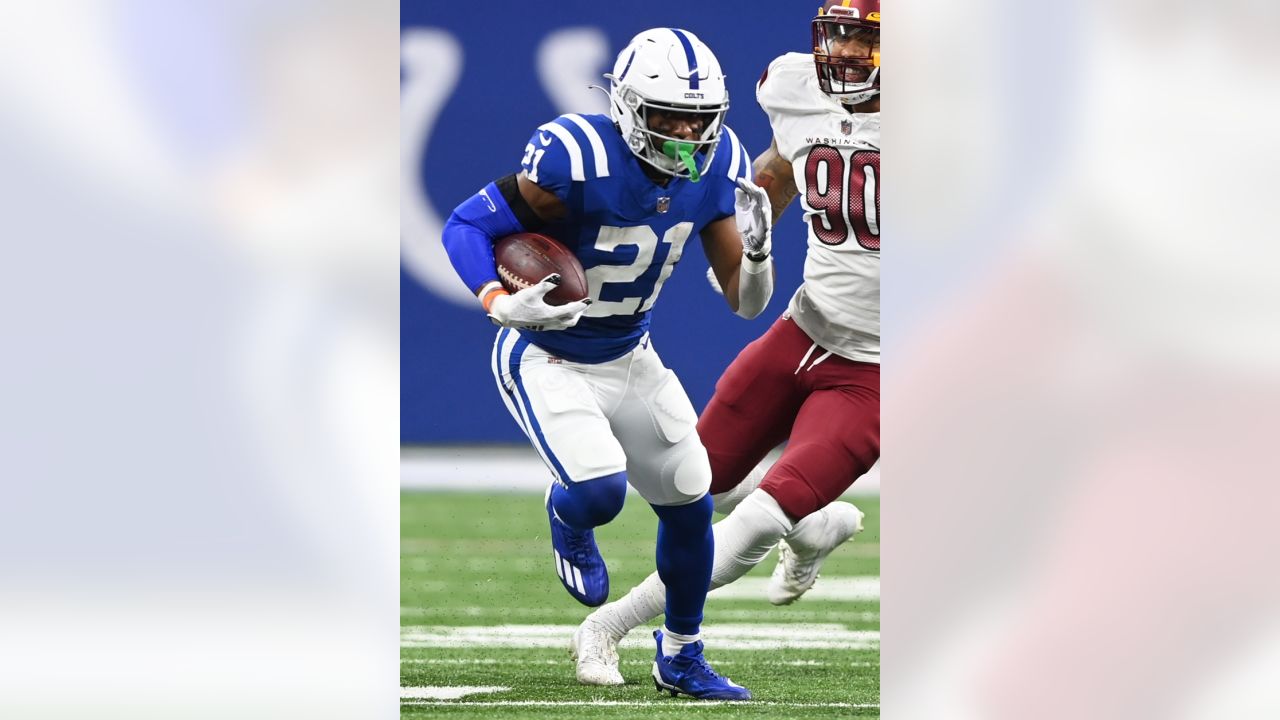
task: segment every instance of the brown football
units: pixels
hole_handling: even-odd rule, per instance
[[[583,267],[577,257],[561,243],[545,235],[524,232],[503,237],[495,243],[494,252],[499,278],[505,289],[513,293],[536,284],[549,275],[558,273],[562,279],[559,285],[544,297],[548,304],[557,306],[584,299],[588,296],[588,286]]]

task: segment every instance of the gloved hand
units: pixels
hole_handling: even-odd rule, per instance
[[[544,296],[560,284],[560,276],[552,273],[537,284],[512,294],[495,296],[489,308],[489,317],[497,325],[510,328],[525,328],[538,331],[549,330],[563,330],[574,326],[590,304],[590,300],[586,299],[559,306],[555,306],[545,303]]]
[[[767,192],[753,183],[750,179],[742,178],[737,181],[738,188],[735,192],[735,217],[737,226],[742,237],[744,254],[756,262],[761,261],[771,253],[771,234],[772,214],[771,205]]]

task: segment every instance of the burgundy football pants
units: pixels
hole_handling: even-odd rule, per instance
[[[837,498],[879,458],[879,365],[851,361],[814,346],[813,341],[785,315],[765,334],[744,348],[719,380],[713,397],[698,421],[698,431],[711,459],[713,495],[733,489],[778,444],[790,440],[778,462],[768,471],[761,485],[795,521],[808,515]]]

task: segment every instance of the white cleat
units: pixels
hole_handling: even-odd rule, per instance
[[[617,648],[620,638],[616,638],[589,617],[575,630],[570,647],[571,657],[576,663],[576,676],[579,683],[587,685],[610,686],[623,685],[625,681],[619,671],[619,659]]]
[[[815,582],[824,559],[837,547],[862,530],[863,513],[850,503],[837,501],[804,518],[778,543],[779,559],[767,587],[768,600],[775,605],[784,605],[792,603],[810,589]]]

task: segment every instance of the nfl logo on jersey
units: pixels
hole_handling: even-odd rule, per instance
[[[656,209],[658,213],[664,213],[668,212],[670,205],[670,197],[660,197],[657,201]]]
[[[853,125],[851,120],[847,119],[841,120],[840,128],[842,135],[851,135]]]

